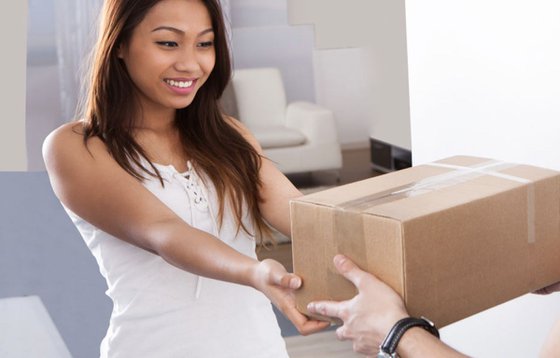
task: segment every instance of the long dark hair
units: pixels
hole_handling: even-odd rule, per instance
[[[200,89],[189,107],[176,110],[175,121],[184,149],[195,168],[205,173],[216,187],[220,205],[218,215],[219,225],[223,222],[224,208],[227,198],[239,228],[256,237],[259,243],[269,236],[270,230],[263,218],[258,205],[262,200],[259,189],[262,185],[259,175],[261,157],[242,135],[225,120],[218,102],[231,76],[231,61],[223,15],[218,0],[202,0],[210,15],[214,33],[214,46],[216,54],[216,63],[206,82]],[[133,31],[158,0],[105,0],[102,15],[97,43],[92,58],[88,90],[83,109],[85,144],[92,137],[100,137],[117,163],[130,174],[140,180],[145,180],[145,175],[156,176],[164,186],[162,176],[132,135],[135,126],[134,105],[134,86],[123,62],[116,56],[119,45],[129,41]],[[257,232],[251,233],[243,222],[245,204]],[[146,160],[150,168],[142,166],[142,157]]]

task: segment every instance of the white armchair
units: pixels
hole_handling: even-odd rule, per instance
[[[332,111],[310,102],[300,102],[287,103],[282,78],[280,72],[277,68],[252,68],[235,70],[232,81],[232,86],[239,118],[252,132],[261,145],[266,156],[277,164],[278,168],[285,174],[326,170],[339,170],[342,166],[341,148],[338,142],[334,117]]]

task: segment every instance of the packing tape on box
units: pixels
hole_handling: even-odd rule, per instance
[[[529,243],[535,243],[535,191],[534,184],[531,180],[502,173],[501,170],[517,166],[517,164],[491,160],[471,166],[461,166],[442,163],[429,163],[424,165],[453,169],[453,171],[423,179],[412,183],[364,197],[347,201],[337,205],[335,213],[335,231],[333,237],[336,245],[333,245],[339,253],[361,253],[360,257],[352,257],[360,267],[367,267],[365,239],[361,212],[378,205],[410,197],[421,195],[462,183],[484,176],[489,175],[520,183],[527,185],[527,239]],[[358,240],[347,240],[343,238],[359,235]]]

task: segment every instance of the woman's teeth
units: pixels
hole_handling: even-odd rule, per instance
[[[182,88],[186,88],[191,86],[193,82],[192,80],[190,81],[179,81],[169,80],[165,80],[166,83],[174,87]]]

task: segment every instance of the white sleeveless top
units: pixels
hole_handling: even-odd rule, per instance
[[[113,308],[107,333],[101,344],[100,352],[101,358],[133,357],[137,358],[148,357],[160,358],[171,357],[215,358],[219,357],[264,358],[288,357],[278,324],[270,302],[261,292],[249,287],[197,276],[171,265],[158,256],[114,237],[83,220],[70,210],[65,208],[96,260],[108,286],[106,293],[113,301]],[[217,228],[216,217],[218,206],[217,197],[214,187],[210,184],[206,187],[189,162],[189,171],[180,174],[173,166],[156,165],[166,183],[164,189],[157,178],[147,178],[143,185],[190,225],[214,235],[233,248],[246,255],[255,258],[255,239],[242,230],[238,231],[232,215],[227,206],[221,229]],[[248,228],[253,228],[246,216],[243,221]]]

